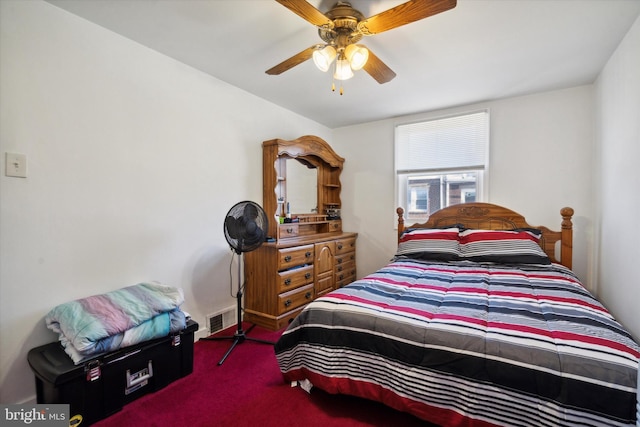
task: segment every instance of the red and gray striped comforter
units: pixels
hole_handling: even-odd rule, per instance
[[[636,426],[638,394],[637,388],[640,348],[623,328],[581,284],[569,270],[557,264],[505,266],[464,262],[438,263],[399,259],[373,274],[314,301],[291,323],[276,345],[276,356],[286,381],[306,380],[327,392],[348,394],[376,400],[441,426]]]

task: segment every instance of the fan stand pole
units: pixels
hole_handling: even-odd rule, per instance
[[[241,268],[242,262],[239,261],[243,258],[242,252],[236,251],[239,256],[238,269],[238,284],[236,296],[237,302],[237,329],[233,336],[207,337],[200,339],[205,341],[234,340],[230,347],[218,363],[218,366],[222,365],[226,359],[237,345],[244,342],[246,340],[264,344],[274,345],[275,343],[271,341],[248,337],[247,335],[256,325],[254,324],[245,332],[242,327],[242,299],[243,295],[241,281]]]

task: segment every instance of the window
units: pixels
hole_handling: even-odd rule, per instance
[[[489,137],[489,111],[480,111],[467,114],[396,126],[395,138],[395,159],[397,198],[397,205],[405,209],[405,220],[425,222],[431,213],[444,207],[460,203],[482,200],[483,183],[487,165]]]

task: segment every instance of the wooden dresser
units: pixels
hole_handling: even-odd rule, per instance
[[[287,326],[310,301],[356,280],[356,233],[342,232],[342,222],[339,215],[341,206],[340,193],[340,175],[344,160],[336,154],[326,142],[316,136],[305,136],[292,141],[272,140],[263,142],[263,205],[270,222],[268,235],[271,239],[255,250],[244,254],[245,279],[244,320],[272,330],[278,330]],[[315,199],[316,207],[315,212],[291,213],[287,216],[285,208],[290,203],[303,204],[286,191],[293,186],[287,183],[287,167],[292,167],[290,162],[297,162],[314,171],[315,182],[308,191]]]
[[[280,329],[288,325],[308,302],[330,291],[354,281],[356,277],[356,233],[340,233],[322,235],[293,242],[277,242],[264,244],[256,250],[245,254],[245,278],[246,282],[244,320],[274,330]]]

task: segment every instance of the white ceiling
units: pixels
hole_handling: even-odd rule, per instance
[[[610,56],[640,13],[640,0],[459,0],[455,9],[361,40],[398,75],[392,82],[381,85],[362,70],[344,84],[344,96],[331,91],[331,75],[318,70],[310,60],[278,76],[268,76],[264,71],[310,46],[321,42],[315,27],[273,0],[47,0],[57,6],[242,89],[332,128],[397,116],[489,100],[592,83]],[[352,0],[351,4],[367,17],[400,4],[401,0]],[[308,0],[325,13],[337,0]]]

